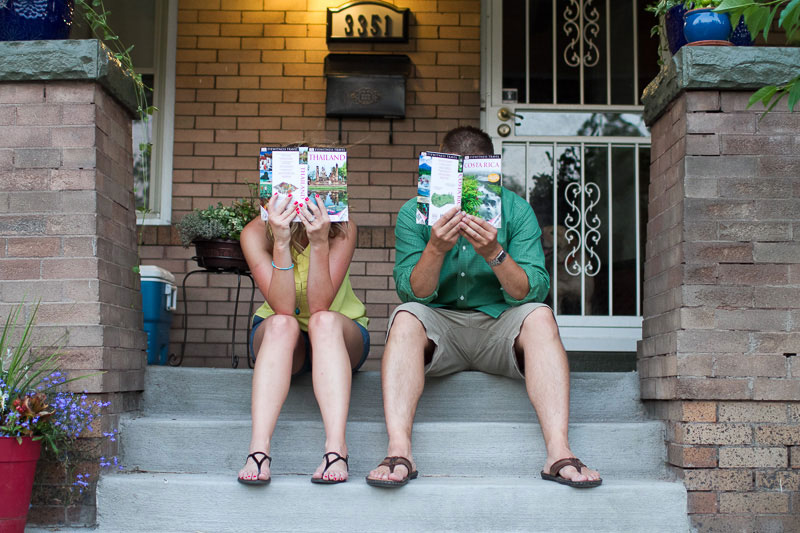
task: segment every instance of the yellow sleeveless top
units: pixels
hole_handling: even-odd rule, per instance
[[[307,248],[293,258],[295,265],[293,270],[296,289],[296,302],[295,317],[298,321],[302,330],[307,332],[310,315],[307,299],[307,284],[310,261],[310,247]],[[338,312],[356,321],[366,329],[368,323],[365,306],[357,297],[353,291],[349,278],[349,268],[338,291],[328,310]],[[254,314],[265,319],[275,313],[266,301]]]

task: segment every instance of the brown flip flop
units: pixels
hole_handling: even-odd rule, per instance
[[[412,469],[411,463],[407,458],[399,456],[387,456],[377,467],[388,466],[390,470],[390,473],[393,473],[396,466],[403,466],[408,470],[408,474],[402,481],[386,480],[378,480],[367,477],[366,480],[367,484],[376,487],[391,488],[395,488],[406,485],[409,480],[418,478],[418,471]]]
[[[592,488],[602,484],[602,479],[583,481],[574,481],[567,479],[560,475],[560,470],[567,466],[573,466],[580,473],[582,468],[587,466],[575,457],[558,460],[551,466],[549,474],[543,471],[541,473],[542,479],[552,481],[575,488]]]

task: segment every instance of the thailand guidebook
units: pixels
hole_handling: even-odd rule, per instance
[[[280,199],[289,194],[301,198],[314,198],[318,194],[318,201],[325,206],[331,222],[347,222],[349,213],[347,187],[347,153],[345,148],[317,148],[299,147],[295,148],[265,147],[260,149],[259,164],[259,192],[261,208],[261,218],[266,221],[268,217],[266,207],[272,195],[277,192]],[[299,221],[299,217],[295,217],[294,221]]]
[[[495,227],[501,227],[501,194],[502,172],[500,155],[482,156],[463,156],[434,152],[420,152],[416,222],[420,224],[433,226],[444,213],[457,206],[468,214],[477,216],[489,222]]]

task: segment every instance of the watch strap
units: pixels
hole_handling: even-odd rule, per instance
[[[506,259],[507,255],[506,251],[502,248],[501,250],[494,259],[490,260],[488,264],[492,267],[498,266],[499,265]]]

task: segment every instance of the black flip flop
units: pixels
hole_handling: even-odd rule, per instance
[[[573,457],[558,460],[551,466],[549,474],[543,471],[541,473],[542,479],[550,481],[576,488],[591,488],[596,487],[602,484],[602,479],[583,481],[572,481],[560,475],[560,470],[567,466],[572,466],[580,473],[582,468],[587,467],[579,459]]]
[[[262,465],[264,461],[268,461],[268,467],[271,467],[272,458],[263,452],[253,452],[247,456],[246,461],[251,458],[257,466],[258,470],[256,479],[244,479],[237,477],[238,482],[247,485],[266,485],[270,483],[271,477],[265,480],[257,479],[261,472]],[[264,456],[259,460],[256,456],[258,455]]]
[[[407,458],[399,456],[387,456],[377,467],[388,466],[390,470],[390,473],[393,473],[396,466],[404,466],[407,470],[409,474],[401,481],[389,480],[378,480],[367,477],[366,480],[367,484],[372,486],[386,488],[397,488],[406,485],[409,480],[416,479],[418,476],[418,471],[412,469],[411,463]]]
[[[343,461],[347,468],[348,473],[349,471],[349,466],[348,462],[349,456],[343,457],[339,454],[335,452],[328,452],[323,455],[326,463],[324,470],[323,468],[322,477],[327,472],[331,465],[332,465],[338,461]],[[310,482],[317,484],[336,484],[346,482],[347,479],[340,480],[324,479],[323,477],[317,478],[312,477]],[[328,457],[331,455],[335,456],[333,460]]]

